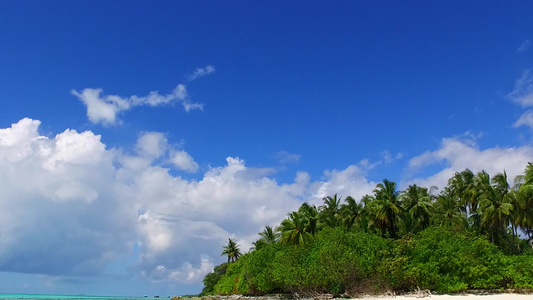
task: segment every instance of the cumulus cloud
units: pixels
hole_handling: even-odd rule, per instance
[[[138,262],[126,269],[157,282],[198,283],[206,272],[222,260],[220,250],[228,237],[236,237],[244,251],[250,248],[264,226],[278,224],[290,210],[295,210],[304,200],[320,204],[322,197],[336,192],[357,197],[372,190],[373,184],[365,179],[363,166],[354,165],[342,170],[331,170],[324,173],[324,180],[312,182],[308,173],[298,171],[292,183],[280,184],[270,176],[275,169],[249,167],[239,157],[227,157],[225,165],[207,169],[200,180],[188,180],[173,174],[173,168],[189,171],[198,171],[198,165],[188,153],[171,145],[165,135],[157,132],[145,132],[140,135],[132,151],[109,149],[101,142],[101,137],[89,131],[81,132],[68,129],[52,137],[41,136],[38,131],[40,121],[23,119],[8,128],[0,129],[0,203],[0,234],[3,245],[0,249],[0,271],[35,273],[62,276],[102,274],[109,263],[118,257],[139,252]]]
[[[185,85],[179,84],[170,94],[162,95],[155,91],[150,92],[147,96],[140,97],[135,95],[128,97],[122,97],[115,95],[104,95],[102,89],[98,89],[88,88],[84,89],[80,92],[72,89],[71,93],[84,103],[87,108],[87,116],[92,123],[100,123],[107,126],[119,123],[117,116],[121,112],[129,110],[136,106],[159,106],[174,103],[180,103],[184,108],[188,112],[195,109],[202,109],[203,105],[199,103],[194,103],[190,101]]]
[[[524,53],[528,51],[531,44],[531,42],[527,39],[523,41],[519,47],[518,46],[517,52],[522,53]]]
[[[298,172],[292,182],[281,184],[271,177],[273,169],[248,167],[244,160],[237,157],[228,157],[224,165],[209,168],[196,180],[175,175],[175,170],[198,171],[198,165],[187,152],[173,146],[163,133],[143,132],[131,150],[109,149],[101,142],[101,138],[90,131],[80,132],[68,129],[52,137],[42,136],[38,131],[40,121],[23,119],[7,128],[0,129],[0,236],[2,244],[0,248],[0,271],[32,273],[61,276],[90,275],[102,274],[110,263],[118,258],[138,254],[137,262],[123,268],[150,281],[180,284],[198,284],[204,275],[224,259],[219,254],[228,237],[237,238],[243,251],[247,251],[265,225],[276,225],[304,201],[320,206],[323,197],[335,194],[344,197],[350,195],[357,199],[372,192],[376,183],[367,179],[367,172],[373,166],[367,159],[342,169],[326,170],[320,181],[313,181],[307,172]],[[527,162],[533,158],[533,149],[529,147],[481,149],[472,140],[452,138],[443,140],[440,149],[427,152],[410,160],[410,167],[422,169],[437,161],[445,161],[448,166],[443,170],[427,177],[413,180],[420,184],[442,186],[453,173],[467,168],[478,171],[484,168],[491,173],[501,172],[505,168],[511,178],[522,172]]]
[[[173,154],[172,155],[170,160],[178,169],[189,172],[194,173],[198,171],[199,167],[199,166],[189,154],[184,151],[178,151]]]
[[[460,172],[467,168],[475,172],[486,171],[492,175],[506,171],[511,182],[514,177],[523,173],[525,167],[529,161],[533,161],[533,148],[529,146],[515,147],[497,147],[481,150],[474,139],[469,139],[456,137],[442,139],[440,148],[433,151],[428,151],[411,159],[408,165],[409,172],[419,172],[431,165],[438,163],[443,163],[447,166],[438,172],[427,177],[418,178],[410,180],[409,183],[415,183],[419,185],[428,187],[432,186],[436,186],[440,188],[446,186],[448,179],[452,177],[455,172]]]
[[[321,200],[323,197],[330,196],[336,193],[340,196],[346,197],[347,196],[351,196],[356,199],[360,199],[367,194],[371,194],[377,183],[368,180],[365,173],[366,167],[366,161],[364,160],[358,165],[351,165],[343,170],[328,170],[324,172],[325,181],[313,183],[312,188],[313,196],[315,204],[321,204]]]
[[[158,158],[162,156],[168,149],[169,145],[167,140],[163,133],[157,132],[145,132],[138,138],[136,146],[137,153],[141,156],[149,157],[154,158]]]
[[[179,170],[191,173],[198,172],[199,166],[193,158],[186,151],[177,149],[168,143],[166,136],[162,133],[158,132],[143,132],[137,140],[136,149],[137,157],[128,157],[124,162],[128,164],[139,164],[144,165],[148,162],[150,163],[158,159],[163,158],[163,162],[167,162]]]
[[[66,130],[52,138],[39,135],[38,130],[40,122],[36,120],[24,119],[5,129],[0,129],[0,204],[3,208],[0,212],[0,234],[2,245],[0,252],[0,271],[51,274],[89,275],[101,273],[108,262],[121,253],[128,253],[135,236],[136,223],[130,220],[136,213],[118,200],[120,186],[114,183],[113,172],[113,157],[101,142],[100,137],[88,131],[79,133],[74,130]],[[112,213],[120,210],[120,214]]]
[[[197,68],[189,77],[189,81],[192,81],[200,77],[202,77],[211,74],[215,72],[215,67],[212,65],[207,65],[206,67],[202,68]]]

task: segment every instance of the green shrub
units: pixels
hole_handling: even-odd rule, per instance
[[[401,251],[400,256],[406,264],[402,266],[404,272],[396,275],[404,280],[400,282],[391,282],[394,288],[403,289],[412,289],[416,287],[433,290],[439,292],[455,292],[467,289],[492,289],[501,287],[502,280],[504,279],[503,272],[505,268],[505,257],[499,248],[482,237],[478,237],[462,232],[456,232],[446,227],[429,227],[414,237],[412,244]]]

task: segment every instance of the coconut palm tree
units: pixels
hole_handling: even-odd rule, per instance
[[[382,183],[378,183],[373,192],[376,204],[374,214],[377,226],[383,233],[387,231],[392,239],[398,237],[397,233],[398,229],[396,224],[399,217],[403,212],[399,199],[399,193],[396,189],[396,183],[388,180],[384,179]]]
[[[433,205],[430,198],[427,188],[420,187],[415,184],[408,187],[401,195],[402,205],[405,211],[407,211],[413,223],[413,227],[412,230],[406,230],[409,232],[414,232],[419,231],[425,228],[429,225],[430,221],[431,212]]]
[[[315,205],[311,205],[306,202],[304,202],[300,207],[298,211],[305,218],[306,222],[304,229],[304,231],[309,233],[314,236],[322,227],[322,225],[320,221],[320,215],[318,210],[316,206]]]
[[[294,245],[302,245],[307,243],[312,240],[313,240],[313,236],[310,232],[306,230],[306,227],[309,228],[308,223],[308,219],[300,212],[294,211],[289,214],[287,219],[283,220],[280,225],[279,230],[281,234],[279,242],[283,244]]]
[[[515,180],[515,188],[518,192],[517,198],[520,204],[520,211],[518,214],[518,220],[517,225],[527,234],[529,239],[531,239],[531,234],[533,230],[533,163],[529,162],[525,170],[524,175],[518,176]]]
[[[279,238],[280,235],[278,231],[277,232],[277,227],[273,228],[270,226],[265,226],[265,229],[261,232],[258,234],[260,235],[262,240],[263,240],[268,244],[273,244],[277,242]]]
[[[280,232],[279,232],[277,227],[265,226],[265,229],[261,232],[258,233],[260,237],[257,241],[253,242],[254,246],[251,250],[258,250],[265,246],[270,244],[274,244],[278,242],[280,236]]]
[[[481,223],[482,228],[491,235],[491,242],[496,244],[495,235],[506,235],[506,229],[509,223],[509,216],[512,209],[512,205],[510,202],[508,197],[497,188],[493,187],[492,189],[487,189],[480,199]]]
[[[340,209],[340,213],[342,220],[343,225],[345,226],[346,230],[350,230],[352,226],[356,226],[361,227],[361,223],[363,212],[364,206],[362,202],[358,203],[356,201],[353,197],[349,196],[345,199],[345,203],[341,205]]]
[[[477,203],[476,198],[471,195],[474,189],[474,176],[473,172],[466,168],[463,172],[456,172],[453,177],[448,180],[449,195],[457,199],[461,206],[460,207],[465,214],[469,217],[469,214],[474,214],[477,208]]]
[[[456,199],[449,187],[446,187],[437,197],[436,201],[433,206],[434,206],[434,211],[432,221],[433,224],[463,228],[467,226],[466,214],[461,211],[461,205]]]
[[[224,249],[221,255],[222,256],[227,255],[228,257],[228,264],[231,260],[231,262],[237,261],[238,259],[242,254],[240,251],[239,246],[236,241],[236,239],[234,239],[228,238],[228,242],[227,243],[224,247]]]
[[[366,195],[361,198],[360,202],[363,206],[362,213],[360,217],[360,227],[364,229],[364,230],[368,230],[374,232],[378,232],[379,230],[376,223],[375,215],[376,207],[375,209],[376,203],[375,198],[371,195]]]
[[[335,193],[333,197],[329,196],[323,198],[324,204],[319,207],[320,219],[323,223],[331,227],[335,227],[341,224],[341,197],[339,197]]]

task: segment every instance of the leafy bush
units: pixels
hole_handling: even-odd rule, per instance
[[[527,255],[523,254],[518,256],[511,256],[506,258],[506,262],[507,268],[505,269],[505,273],[507,281],[506,282],[509,288],[524,289],[533,289],[533,255]]]
[[[411,291],[417,288],[427,289],[440,293],[454,292],[470,289],[487,289],[506,288],[533,289],[533,255],[506,256],[500,249],[485,238],[466,231],[455,231],[449,227],[432,226],[415,235],[410,234],[398,240],[386,239],[376,234],[357,230],[346,232],[342,227],[326,228],[316,234],[313,242],[303,245],[293,246],[277,244],[269,244],[243,256],[236,262],[218,266],[203,279],[205,287],[201,294],[246,294],[289,293],[298,292],[302,294],[327,293],[338,294],[346,293],[350,295],[388,289],[399,291]]]
[[[384,263],[389,266],[384,270],[390,272],[389,282],[393,288],[401,290],[411,290],[417,287],[433,290],[439,292],[454,292],[467,289],[491,289],[501,287],[505,265],[505,257],[499,248],[482,237],[476,237],[463,232],[455,232],[451,229],[446,227],[429,227],[412,238],[408,237],[398,241],[396,255]]]
[[[219,265],[214,268],[213,272],[206,274],[203,280],[204,287],[201,293],[200,292],[200,296],[204,296],[213,294],[215,286],[226,272],[228,267],[228,263],[224,263],[220,265]]]

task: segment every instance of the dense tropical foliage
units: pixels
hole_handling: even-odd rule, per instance
[[[358,201],[349,196],[344,199],[337,195],[325,197],[322,205],[317,207],[304,202],[297,211],[293,211],[276,227],[265,226],[250,252],[244,255],[232,253],[231,249],[239,248],[235,240],[229,240],[222,254],[228,255],[228,263],[218,266],[204,278],[204,294],[248,294],[283,293],[329,293],[350,295],[388,290],[407,291],[419,288],[442,292],[452,292],[470,289],[533,289],[533,246],[531,235],[533,231],[533,164],[529,163],[523,175],[516,178],[512,187],[505,171],[492,177],[484,171],[475,174],[468,169],[454,174],[447,186],[438,193],[435,187],[428,188],[412,185],[403,191],[398,190],[395,182],[386,180],[378,184],[371,195],[367,195]]]

